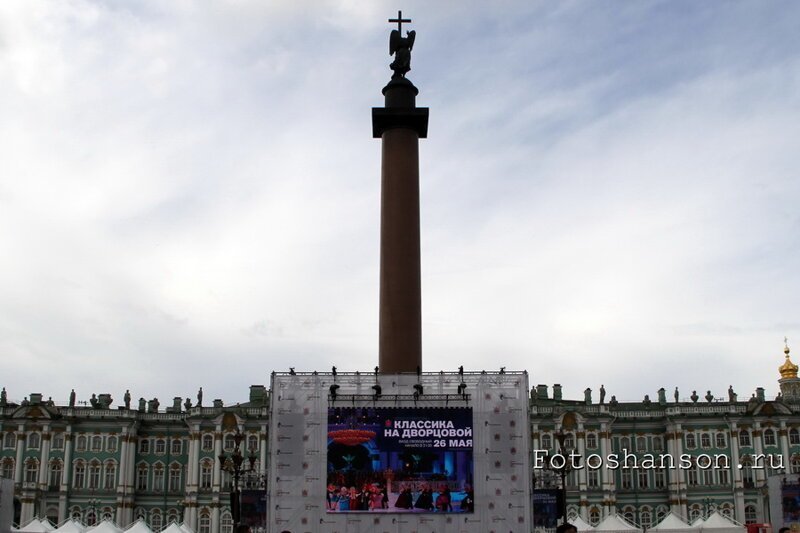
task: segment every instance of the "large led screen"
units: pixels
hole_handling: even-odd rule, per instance
[[[326,509],[328,513],[379,512],[401,513],[418,512],[445,513],[474,511],[473,470],[473,419],[471,407],[420,408],[406,407],[343,407],[330,407],[328,414]]]

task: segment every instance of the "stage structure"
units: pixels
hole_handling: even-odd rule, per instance
[[[269,532],[302,533],[395,533],[415,531],[420,533],[501,532],[525,533],[531,531],[528,415],[528,377],[526,372],[488,373],[443,372],[412,374],[344,373],[313,373],[273,374],[272,388],[270,448],[272,460],[269,467],[267,503],[270,514]]]

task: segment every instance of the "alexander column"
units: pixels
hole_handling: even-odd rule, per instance
[[[420,243],[419,164],[418,140],[427,136],[428,108],[416,108],[415,100],[418,90],[405,75],[410,69],[411,52],[415,38],[415,31],[408,31],[406,37],[402,37],[402,24],[412,22],[398,13],[398,17],[388,21],[399,25],[390,34],[390,55],[395,54],[390,67],[393,72],[391,80],[382,90],[385,100],[385,107],[372,109],[373,137],[382,139],[381,190],[380,312],[379,325],[379,366],[382,373],[416,372],[421,366],[421,310]]]

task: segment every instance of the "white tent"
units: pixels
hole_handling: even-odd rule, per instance
[[[173,522],[171,523],[170,523],[168,527],[162,530],[161,533],[185,533],[183,529],[177,523]]]
[[[699,516],[689,525],[694,528],[701,528],[705,520],[701,517],[703,516]]]
[[[55,529],[53,533],[84,533],[86,529],[80,522],[74,519],[68,519],[62,523],[59,527]]]
[[[150,528],[144,520],[140,518],[125,530],[125,533],[153,533],[152,529]]]
[[[52,526],[48,520],[42,520],[35,518],[28,522],[25,526],[18,529],[12,529],[12,531],[16,531],[28,533],[48,533],[53,530]]]
[[[190,527],[184,522],[179,525],[180,529],[185,533],[195,533],[193,529]]]
[[[110,520],[104,520],[95,526],[89,529],[84,533],[122,533],[122,531],[115,523]]]
[[[578,531],[593,531],[594,527],[585,521],[578,515],[574,515],[568,518],[568,522],[575,526]]]
[[[685,533],[689,533],[689,531],[700,531],[699,527],[694,527],[685,522],[682,518],[675,514],[670,512],[655,526],[649,529],[653,530],[657,530],[663,533],[670,533],[674,532]]]
[[[594,529],[594,531],[619,532],[619,533],[637,531],[641,532],[642,530],[630,524],[619,516],[614,514],[612,514],[603,519]]]
[[[718,512],[714,512],[708,517],[704,521],[702,525],[702,531],[710,533],[745,533],[746,529],[744,526],[725,517]]]
[[[53,525],[47,518],[42,518],[44,519],[40,519],[40,521],[42,525],[46,530],[50,532],[54,531],[55,527]]]

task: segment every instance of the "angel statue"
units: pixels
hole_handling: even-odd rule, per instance
[[[400,30],[392,30],[390,36],[390,55],[395,55],[394,61],[390,64],[390,68],[394,71],[392,78],[404,78],[406,73],[410,70],[411,51],[415,40],[416,31],[407,31],[407,37],[402,37]]]

